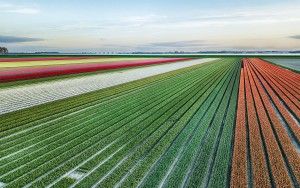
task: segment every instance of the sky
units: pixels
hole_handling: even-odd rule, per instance
[[[143,51],[147,52],[168,51],[236,50],[300,50],[300,0],[212,0],[208,1],[196,0],[71,0],[0,0],[0,46],[5,46],[12,52],[58,51],[63,52],[124,52]]]

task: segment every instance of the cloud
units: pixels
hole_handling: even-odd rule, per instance
[[[245,9],[244,11],[236,10],[221,12],[204,12],[199,15],[196,15],[184,17],[177,17],[169,18],[168,22],[162,23],[158,23],[154,26],[164,27],[183,28],[189,28],[217,26],[241,25],[256,24],[284,23],[295,22],[300,22],[300,12],[294,8],[287,8],[288,11],[281,10],[277,8],[272,9],[259,9],[255,10],[249,9]]]
[[[32,15],[37,14],[41,11],[38,8],[29,6],[17,5],[6,3],[2,3],[0,6],[0,13],[12,13],[21,14],[25,14]]]
[[[204,11],[194,14],[190,14],[174,16],[158,15],[146,15],[138,17],[127,18],[124,20],[118,20],[119,23],[123,21],[127,21],[125,26],[132,27],[136,25],[138,26],[143,25],[151,28],[155,27],[162,28],[178,27],[183,28],[191,28],[208,26],[212,26],[237,25],[242,25],[262,23],[267,23],[265,24],[273,23],[300,22],[300,13],[296,5],[292,6],[285,6],[284,8],[276,6],[272,7],[250,8],[225,10],[208,11],[202,10]]]
[[[124,17],[119,19],[118,22],[123,26],[129,26],[127,25],[134,26],[138,26],[136,27],[142,26],[147,24],[151,24],[162,23],[167,21],[170,19],[166,16],[164,15],[148,14],[144,14],[146,15],[130,16]]]
[[[101,25],[97,24],[92,23],[94,24],[83,22],[79,22],[75,24],[67,24],[60,27],[54,27],[51,29],[55,29],[61,31],[66,31],[83,30],[99,30],[105,28]]]
[[[187,47],[195,47],[206,46],[208,45],[205,41],[201,40],[189,40],[185,41],[180,41],[164,42],[160,42],[152,43],[148,44],[148,46],[159,47],[174,47],[178,48]]]
[[[174,15],[165,13],[164,14],[152,13],[146,13],[123,16],[105,17],[83,20],[76,20],[76,22],[64,23],[65,24],[58,23],[52,26],[50,29],[55,32],[73,32],[79,30],[83,33],[88,32],[92,33],[98,31],[102,34],[106,32],[109,35],[122,32],[122,36],[127,34],[132,35],[132,33],[143,34],[148,34],[154,30],[157,30],[155,34],[166,32],[174,32],[186,29],[186,32],[199,30],[199,28],[205,28],[201,31],[209,30],[213,27],[222,27],[235,26],[239,27],[244,26],[248,26],[249,24],[262,26],[260,25],[264,24],[268,25],[273,24],[285,24],[289,23],[293,25],[300,21],[300,13],[296,7],[285,6],[283,7],[267,7],[253,8],[249,7],[241,9],[219,10],[201,10],[195,13],[178,14]],[[38,29],[48,28],[51,26],[49,25]]]
[[[4,12],[11,13],[26,14],[38,14],[40,11],[38,9],[32,8],[16,8],[14,9],[7,10]]]
[[[154,42],[143,44],[139,44],[133,45],[129,48],[127,48],[127,51],[140,51],[151,52],[166,51],[164,52],[177,50],[182,51],[196,51],[202,49],[206,49],[210,47],[214,47],[215,44],[211,43],[207,41],[201,40],[184,40],[180,41],[174,41],[158,42]]]
[[[300,35],[292,35],[294,36],[289,36],[289,38],[296,39],[300,39]]]
[[[4,36],[0,35],[0,43],[15,43],[30,42],[43,41],[43,39],[37,38],[22,37],[10,36]]]

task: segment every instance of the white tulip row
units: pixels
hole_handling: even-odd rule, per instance
[[[150,66],[107,73],[103,73],[67,79],[50,81],[41,83],[19,86],[8,88],[0,89],[0,115],[3,114],[34,106],[70,97],[101,89],[109,87],[152,76],[164,73],[199,64],[206,62],[215,60],[217,58],[207,58],[203,59],[199,59],[186,61],[182,61],[173,63]]]

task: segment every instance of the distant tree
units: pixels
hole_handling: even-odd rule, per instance
[[[8,53],[8,49],[5,47],[0,47],[0,54],[7,54]]]

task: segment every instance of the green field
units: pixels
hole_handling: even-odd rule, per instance
[[[182,185],[198,186],[223,187],[229,184],[229,168],[236,108],[240,69],[240,58],[227,58],[213,62],[194,66],[109,88],[7,114],[1,116],[0,149],[0,181],[4,183],[9,187],[43,187],[49,185],[59,187],[69,186],[82,187],[88,187],[92,186],[105,187],[119,186],[126,187],[136,186],[151,187],[160,185],[167,187]],[[74,178],[74,174],[79,174],[80,178]]]

